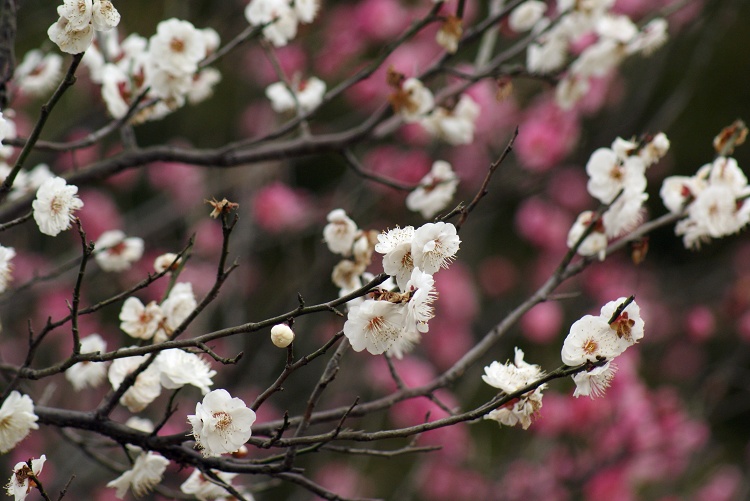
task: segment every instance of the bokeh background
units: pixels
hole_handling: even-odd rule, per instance
[[[418,443],[442,445],[442,451],[387,459],[322,452],[301,460],[313,478],[341,495],[425,500],[526,499],[565,500],[740,500],[749,496],[750,422],[750,241],[745,233],[713,242],[698,251],[686,250],[670,226],[652,233],[646,262],[635,266],[626,252],[613,255],[562,286],[567,298],[532,308],[485,360],[440,396],[446,404],[464,409],[492,398],[493,390],[480,381],[483,365],[512,358],[514,345],[524,348],[527,360],[551,370],[559,365],[559,349],[571,323],[617,297],[635,294],[646,322],[646,338],[619,363],[619,372],[605,397],[594,400],[572,398],[573,382],[555,381],[546,392],[540,418],[526,431],[482,421],[423,434]],[[640,22],[665,9],[670,12],[670,41],[650,58],[635,58],[599,81],[575,112],[562,112],[553,105],[550,84],[533,78],[514,78],[513,96],[498,103],[493,81],[480,82],[468,91],[482,108],[473,145],[456,147],[432,141],[415,126],[403,126],[387,139],[359,144],[353,150],[368,170],[415,184],[438,158],[450,161],[462,181],[453,204],[472,199],[491,161],[502,151],[517,125],[519,134],[514,153],[501,166],[486,197],[461,231],[462,245],[457,262],[436,277],[440,298],[430,332],[413,354],[395,364],[409,386],[423,383],[450,365],[548,277],[566,251],[565,237],[578,212],[597,207],[586,191],[585,164],[591,152],[621,137],[664,131],[673,144],[667,157],[649,171],[649,215],[665,213],[657,191],[666,175],[690,175],[713,158],[712,137],[737,118],[750,118],[750,46],[746,29],[750,4],[739,0],[685,1],[617,0],[617,9]],[[298,291],[309,304],[332,299],[339,293],[329,277],[336,260],[321,240],[326,213],[341,206],[363,228],[381,230],[425,221],[404,207],[405,194],[360,178],[334,153],[227,168],[154,163],[79,188],[86,207],[79,213],[89,239],[113,228],[146,240],[146,257],[130,271],[114,275],[91,269],[84,287],[85,304],[94,303],[142,279],[159,253],[179,251],[193,234],[196,246],[180,280],[190,281],[199,297],[212,286],[222,233],[203,199],[225,197],[240,204],[231,255],[240,264],[217,300],[192,326],[188,335],[262,319],[296,308]],[[223,76],[212,99],[135,129],[139,146],[162,144],[211,148],[272,131],[286,119],[272,112],[263,90],[277,79],[258,42],[249,40],[216,63]],[[324,1],[318,18],[277,54],[287,75],[318,76],[332,86],[361,67],[432,3],[425,0]],[[387,100],[385,69],[390,64],[408,76],[416,75],[441,53],[434,41],[435,26],[397,50],[379,72],[321,109],[310,124],[314,134],[354,127]],[[0,461],[5,472],[16,462],[46,453],[46,489],[56,493],[73,473],[69,499],[114,499],[104,484],[116,476],[67,442],[57,430],[41,428]],[[119,33],[152,36],[159,21],[173,16],[218,31],[224,43],[246,27],[243,1],[117,1],[122,18]],[[1,351],[4,363],[19,363],[25,354],[27,326],[65,315],[76,273],[0,297]],[[218,341],[214,350],[228,357],[245,352],[237,367],[218,368],[215,384],[248,401],[270,384],[283,367],[285,353],[270,344],[267,331]],[[53,239],[41,236],[28,223],[2,234],[2,245],[16,247],[15,285],[76,258],[80,246],[73,231]],[[81,137],[109,122],[98,90],[82,67],[77,84],[58,105],[42,138],[61,142]],[[379,396],[394,388],[383,359],[351,352],[323,403],[327,407]],[[55,18],[54,1],[24,0],[18,11],[17,57],[34,48],[57,50],[45,35]],[[294,376],[259,412],[259,422],[301,411],[324,362],[318,360]],[[62,376],[27,384],[35,402],[80,410],[94,408],[108,388],[76,394]],[[423,398],[349,424],[367,430],[409,425],[443,416],[445,412]],[[34,152],[29,164],[47,162],[56,174],[77,169],[122,150],[116,133],[92,148],[59,154]],[[297,354],[310,352],[343,327],[343,320],[325,313],[296,320]],[[127,345],[114,307],[81,319],[83,332],[103,334],[111,347]],[[311,499],[308,493],[261,478],[242,478],[259,499]],[[43,100],[17,96],[12,103],[21,137],[29,132]],[[180,433],[200,394],[192,388],[178,397],[179,409],[164,432]],[[69,336],[62,329],[49,339],[37,363],[59,361],[69,349]],[[488,2],[467,1],[467,23],[482,18]],[[167,402],[165,394],[141,415],[158,421]],[[189,474],[171,466],[164,485],[174,488]],[[500,26],[499,49],[519,39],[505,24]],[[160,298],[164,284],[158,283],[138,296],[145,300]],[[735,154],[740,166],[750,165],[750,146],[739,147]],[[459,60],[473,61],[477,45],[463,48]],[[440,76],[428,83],[434,91],[452,79]],[[115,415],[124,421],[130,415],[120,408]],[[122,453],[110,444],[112,457]]]

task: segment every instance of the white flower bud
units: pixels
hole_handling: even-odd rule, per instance
[[[168,268],[170,268],[170,271],[174,271],[180,264],[180,260],[175,261],[177,254],[171,253],[166,253],[157,257],[154,262],[154,267],[157,273],[160,273],[164,271]]]
[[[280,348],[284,348],[288,346],[293,342],[295,335],[292,329],[286,324],[276,324],[271,330],[271,339],[274,345]]]

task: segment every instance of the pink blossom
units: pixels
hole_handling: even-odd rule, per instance
[[[538,304],[534,307],[521,318],[520,323],[521,328],[526,336],[531,340],[538,343],[548,343],[552,341],[556,338],[560,331],[564,315],[563,310],[559,303],[555,301],[550,301]]]
[[[372,488],[367,477],[363,475],[359,470],[352,465],[345,462],[339,462],[333,461],[323,464],[320,468],[316,470],[313,476],[313,480],[324,487],[328,490],[335,493],[340,496],[348,498],[361,497],[366,496]]]
[[[183,210],[192,209],[197,203],[201,203],[205,197],[204,190],[204,175],[206,171],[200,168],[176,162],[157,162],[150,165],[147,171],[149,181],[155,189],[167,192],[171,197],[177,209]]]
[[[354,17],[348,21],[355,26],[357,31],[374,42],[385,41],[390,41],[400,34],[408,25],[411,17],[405,9],[396,0],[365,0],[357,5],[354,13]]]
[[[736,466],[725,465],[712,472],[705,485],[700,488],[695,494],[693,498],[696,501],[731,501],[737,498],[743,483],[743,475],[741,470]]]
[[[85,201],[83,208],[79,210],[77,214],[89,239],[96,240],[103,232],[114,229],[122,228],[124,224],[122,217],[119,210],[115,204],[112,196],[97,190],[86,189],[81,191],[79,195],[81,199]]]
[[[684,322],[687,334],[695,341],[704,341],[710,338],[714,335],[716,327],[716,322],[713,312],[707,306],[698,305],[693,308],[685,315]]]
[[[453,365],[472,345],[474,341],[472,336],[471,327],[468,321],[454,320],[447,319],[443,320],[441,315],[437,314],[437,321],[433,321],[430,325],[430,333],[422,339],[422,345],[426,351],[430,359],[436,366],[442,370],[446,369]]]
[[[100,145],[96,144],[88,147],[76,149],[69,151],[60,153],[56,158],[55,165],[59,171],[65,171],[82,168],[96,161],[101,157]],[[64,141],[74,141],[82,139],[92,132],[91,130],[78,128],[73,130],[65,136]],[[22,134],[21,128],[19,126],[19,134]],[[16,123],[17,127],[21,124]]]
[[[488,480],[473,470],[457,467],[455,463],[445,460],[426,461],[419,475],[419,481],[421,498],[437,501],[445,501],[490,499],[493,495]]]
[[[550,178],[547,187],[547,193],[551,199],[557,204],[573,213],[579,213],[591,207],[592,201],[586,187],[588,179],[584,172],[580,169],[576,168],[564,168],[560,169],[555,169]]]
[[[516,212],[514,221],[516,229],[520,235],[533,244],[545,250],[565,252],[568,232],[573,222],[573,218],[552,204],[538,197],[530,197],[523,201]]]
[[[266,186],[257,192],[252,202],[252,212],[255,222],[264,230],[270,233],[277,233],[300,230],[308,225],[312,219],[313,213],[313,208],[308,194],[300,190],[293,189],[281,182],[275,182]]]
[[[519,135],[515,144],[515,150],[521,163],[527,168],[534,171],[545,171],[557,165],[570,152],[577,141],[580,127],[579,120],[575,113],[562,111],[551,101],[545,100],[534,106],[527,113],[523,122],[519,127]]]
[[[262,49],[258,48],[255,50],[251,50],[246,53],[245,60],[245,67],[247,74],[247,79],[254,84],[265,87],[280,80],[274,67]],[[307,55],[305,51],[300,45],[290,44],[283,47],[278,47],[274,50],[284,76],[288,79],[292,79],[295,75],[303,72],[307,62]]]
[[[479,284],[482,289],[483,293],[493,297],[499,297],[509,292],[517,285],[518,275],[515,264],[509,259],[500,255],[494,255],[487,258],[480,262],[477,277]]]
[[[430,170],[433,161],[425,152],[417,150],[409,150],[405,151],[391,146],[385,146],[370,151],[364,158],[364,167],[370,171],[398,181],[416,186],[419,182]],[[394,196],[394,190],[373,182],[372,189]],[[399,197],[403,196],[399,193]]]

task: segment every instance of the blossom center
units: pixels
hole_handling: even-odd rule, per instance
[[[50,203],[50,209],[52,213],[52,214],[57,215],[59,214],[63,211],[65,203],[58,197],[53,197]]]
[[[213,412],[212,416],[216,421],[216,428],[221,431],[225,431],[225,430],[229,429],[232,423],[232,418],[227,412],[223,411]]]
[[[179,53],[184,52],[185,46],[185,42],[181,39],[176,37],[171,39],[169,46],[171,51],[177,53]]]
[[[589,338],[584,342],[582,347],[583,351],[589,355],[596,353],[599,347],[597,342],[592,338]]]

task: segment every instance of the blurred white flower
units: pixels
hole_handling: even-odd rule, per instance
[[[38,418],[34,412],[34,405],[31,399],[28,395],[22,395],[17,391],[13,390],[0,407],[0,453],[5,453],[12,449],[29,434],[32,429],[38,429],[36,422]]]
[[[154,486],[161,482],[164,472],[169,464],[169,460],[160,455],[153,452],[142,452],[136,447],[129,446],[128,449],[135,453],[139,453],[134,463],[132,468],[126,471],[119,477],[107,483],[107,487],[115,488],[117,499],[123,499],[129,488],[136,497],[140,497],[152,490]]]
[[[547,9],[547,5],[545,2],[536,0],[529,0],[524,2],[514,9],[508,18],[508,25],[513,31],[522,32],[530,30],[543,16]]]
[[[201,501],[209,501],[222,499],[229,494],[223,487],[207,479],[200,470],[196,468],[180,487],[180,490],[185,494],[194,496]],[[230,473],[212,470],[222,481],[229,485],[237,475],[236,473]]]
[[[458,179],[449,162],[439,160],[434,162],[430,172],[420,181],[419,186],[408,195],[406,199],[406,205],[409,210],[421,213],[425,219],[430,219],[438,212],[446,207],[452,199],[458,184]]]
[[[596,226],[586,238],[581,243],[577,249],[577,253],[583,256],[590,256],[595,255],[602,261],[605,257],[608,241],[601,221]],[[578,241],[583,235],[594,221],[595,213],[591,211],[584,211],[578,217],[569,231],[567,238],[567,244],[568,248],[573,248]]]
[[[345,256],[351,255],[353,244],[358,231],[357,224],[347,216],[346,212],[342,209],[335,209],[327,215],[328,224],[323,228],[323,238],[331,252]]]
[[[95,243],[95,249],[102,249],[95,254],[96,261],[104,271],[113,272],[123,271],[129,269],[133,263],[141,259],[144,247],[144,242],[141,238],[135,237],[126,238],[126,235],[121,230],[111,230],[102,233]]]
[[[173,335],[173,333],[182,323],[195,309],[197,304],[192,288],[192,284],[185,282],[178,282],[173,286],[168,295],[161,305],[161,310],[164,316],[160,329],[155,338],[155,342],[160,342]]]
[[[56,236],[62,231],[69,229],[74,218],[73,212],[83,207],[84,203],[77,197],[78,188],[73,185],[67,185],[65,180],[59,177],[55,177],[44,181],[37,191],[36,198],[32,204],[34,218],[41,232],[50,236]]]
[[[0,245],[0,294],[6,291],[8,286],[12,279],[11,273],[12,275],[13,266],[11,261],[16,255],[14,248],[6,247]]]
[[[193,429],[193,435],[204,456],[217,456],[221,454],[234,452],[241,448],[252,435],[251,427],[256,418],[255,412],[247,407],[242,399],[234,398],[223,388],[209,392],[203,399],[202,403],[197,403],[195,415],[189,415],[188,420]]]
[[[164,317],[161,307],[153,300],[146,306],[137,298],[133,297],[129,297],[123,304],[119,317],[121,323],[119,328],[132,337],[139,339],[151,339],[160,325]]]
[[[268,39],[277,47],[285,46],[291,40],[295,37],[297,33],[298,17],[297,13],[291,6],[289,0],[251,0],[245,10],[245,16],[247,20],[251,25],[256,26],[267,24],[263,29],[263,35]]]
[[[179,259],[177,254],[171,253],[166,253],[157,257],[154,262],[154,268],[157,273],[161,273],[170,268],[170,272],[174,270],[181,264],[181,260]]]
[[[24,501],[35,485],[31,485],[31,477],[37,477],[42,472],[43,466],[46,460],[46,455],[42,454],[39,459],[31,459],[31,469],[26,462],[18,462],[15,466],[9,482],[6,486],[6,491],[9,496],[13,496],[15,501]]]
[[[41,50],[36,49],[27,52],[22,61],[15,70],[14,76],[14,80],[23,94],[31,96],[43,96],[52,90],[57,85],[62,74],[62,70],[63,58],[59,54],[53,53],[44,54]]]
[[[156,34],[149,39],[149,49],[150,59],[160,68],[176,77],[183,75],[192,75],[198,68],[198,63],[206,56],[206,40],[201,32],[194,27],[190,22],[173,18],[158,23]]]
[[[419,80],[415,78],[410,78],[405,80],[395,92],[391,95],[390,100],[395,112],[399,113],[406,123],[411,123],[416,122],[424,118],[434,108],[434,98],[432,92]]]
[[[267,97],[271,102],[272,109],[279,113],[296,110],[297,106],[295,99],[299,104],[300,111],[307,112],[317,108],[321,103],[326,90],[326,83],[316,77],[312,77],[307,80],[291,84],[291,90],[295,93],[293,94],[284,82],[277,82],[272,84],[267,87],[265,93]]]
[[[470,144],[474,141],[475,123],[480,113],[479,105],[470,97],[464,93],[453,109],[448,109],[441,107],[437,108],[429,115],[421,120],[421,124],[428,133],[453,145]]]
[[[86,361],[76,363],[65,371],[65,377],[73,386],[77,392],[87,387],[94,387],[100,384],[107,376],[107,364],[104,362],[97,362]],[[81,353],[94,353],[99,352],[104,353],[106,350],[106,343],[100,335],[95,333],[81,339]]]

